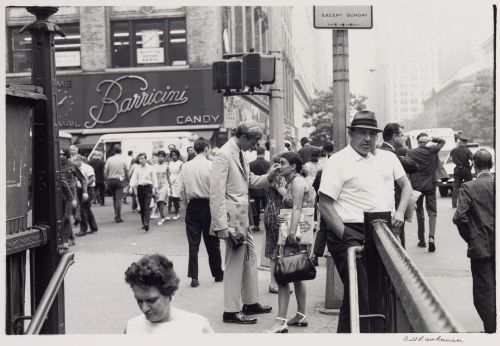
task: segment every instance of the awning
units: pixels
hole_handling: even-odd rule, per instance
[[[199,137],[202,137],[210,141],[214,133],[214,130],[192,130],[188,131],[191,132],[195,134]]]
[[[95,145],[99,139],[102,135],[100,134],[92,134],[90,135],[74,135],[73,142],[73,144],[78,146],[79,149],[93,149]]]

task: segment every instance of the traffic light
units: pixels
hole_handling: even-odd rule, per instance
[[[234,55],[229,59],[213,62],[213,89],[218,90],[235,90],[240,91],[247,87],[253,91],[254,88],[261,88],[263,84],[273,84],[275,81],[275,57],[254,52],[242,54]],[[239,58],[234,58],[235,55]]]

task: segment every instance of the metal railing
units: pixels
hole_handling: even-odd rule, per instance
[[[63,282],[66,274],[69,268],[74,262],[74,253],[65,253],[62,257],[51,279],[33,316],[25,334],[28,335],[34,335],[39,333],[56,297]]]
[[[360,333],[360,319],[364,318],[374,320],[369,326],[369,332],[385,332],[400,333],[404,332],[435,333],[463,332],[464,330],[447,309],[436,293],[413,262],[392,232],[387,224],[390,220],[390,213],[365,213],[365,246],[353,246],[348,249],[349,297],[351,333]],[[356,254],[362,252],[365,259],[368,281],[369,314],[360,315],[358,300],[358,286],[356,260]]]

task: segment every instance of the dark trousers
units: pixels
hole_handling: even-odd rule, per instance
[[[88,228],[93,232],[97,231],[98,229],[93,213],[91,209],[92,203],[94,196],[94,187],[88,187],[87,190],[88,198],[85,202],[82,198],[83,193],[81,189],[78,189],[78,195],[81,202],[80,213],[81,211],[80,232],[84,233],[87,232]]]
[[[80,209],[81,201],[81,197],[78,197],[78,192],[80,189],[75,186],[75,187],[72,188],[72,192],[73,196],[77,196],[76,200],[77,202],[77,206],[74,208],[72,208],[72,214],[74,218],[74,220],[79,222],[80,220],[80,213],[81,215]]]
[[[219,277],[223,276],[221,261],[220,242],[218,237],[209,234],[211,219],[210,208],[208,199],[192,199],[189,202],[186,212],[185,223],[186,221],[186,231],[189,248],[188,277],[198,280],[198,254],[202,234],[209,260],[209,266],[213,277]]]
[[[436,218],[437,214],[436,187],[428,191],[421,191],[422,195],[420,196],[416,203],[417,208],[416,209],[417,220],[418,230],[418,238],[420,242],[425,242],[425,219],[423,207],[424,196],[425,198],[425,204],[429,219],[430,218]],[[429,236],[434,238],[434,233],[435,229],[429,229]]]
[[[104,206],[105,198],[105,183],[103,182],[99,183],[96,183],[95,192],[96,197],[95,200],[102,206]]]
[[[138,185],[137,190],[137,196],[140,208],[141,221],[144,226],[149,226],[150,218],[150,214],[151,212],[150,207],[152,196],[152,190],[153,186],[149,184],[150,185]]]
[[[179,212],[180,206],[180,198],[178,197],[169,197],[168,204],[168,210],[169,214],[171,213],[171,209],[172,205],[173,204],[176,214],[180,213]]]
[[[345,228],[344,235],[342,239],[342,243],[349,244],[346,246],[332,245],[328,245],[332,252],[333,259],[344,287],[344,294],[342,303],[339,314],[337,333],[351,333],[350,322],[349,282],[347,248],[352,246],[363,245],[364,224],[345,224]],[[365,261],[363,257],[358,254],[356,261],[358,285],[358,293],[359,315],[369,314],[368,293],[368,282]],[[369,332],[369,322],[365,319],[360,319],[360,332]]]
[[[452,207],[455,208],[457,207],[457,203],[459,192],[460,189],[463,183],[467,182],[472,180],[472,175],[469,167],[456,167],[454,171],[454,185],[452,193]]]
[[[124,186],[124,182],[118,179],[108,179],[108,185],[111,195],[112,195],[114,211],[115,215],[115,220],[117,220],[121,219],[121,209],[122,201]]]
[[[72,238],[72,226],[71,222],[72,210],[72,201],[70,200],[68,201],[64,201],[63,206],[63,218],[62,233],[63,243],[67,243],[70,238]]]
[[[320,226],[318,231],[317,231],[315,240],[314,245],[313,253],[318,257],[322,257],[324,253],[326,245],[327,239],[327,226],[325,221],[321,216],[320,221]]]
[[[496,302],[495,261],[495,257],[487,257],[489,258],[471,259],[471,270],[473,282],[473,299],[474,305],[484,325],[484,331],[487,333],[496,333]]]
[[[253,215],[254,226],[259,226],[260,224],[260,211],[266,207],[266,200],[265,196],[253,196],[253,198],[255,202],[255,212]]]

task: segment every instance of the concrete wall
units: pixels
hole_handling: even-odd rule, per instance
[[[211,7],[201,6],[199,7],[188,7],[186,13],[187,38],[188,44],[188,60],[190,67],[211,67],[213,61],[222,59],[222,7]]]

